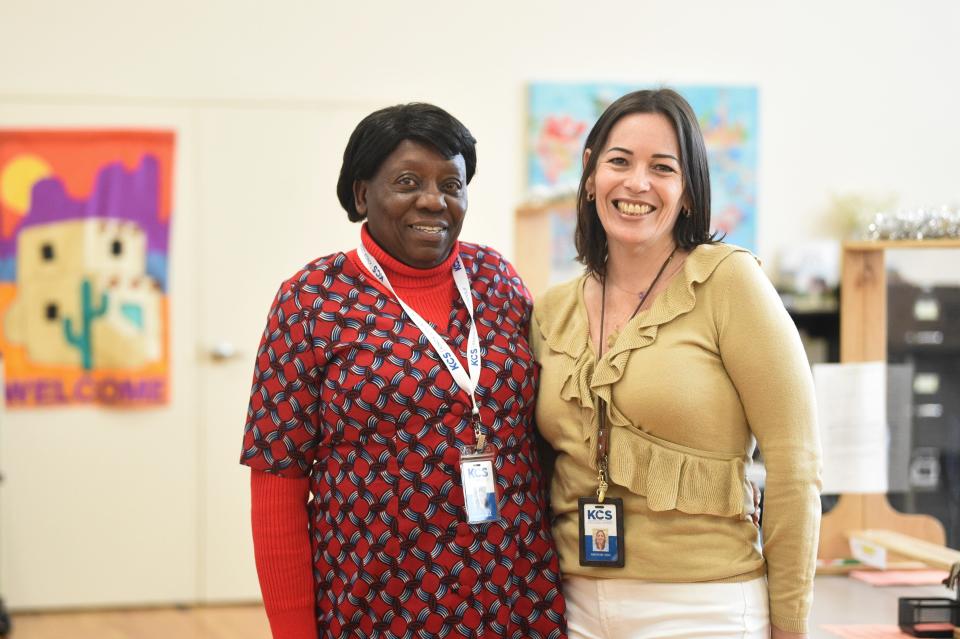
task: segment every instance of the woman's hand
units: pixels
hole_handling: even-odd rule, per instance
[[[782,630],[772,625],[771,626],[771,639],[808,639],[808,633],[795,633]]]
[[[754,510],[751,516],[752,523],[759,528],[760,524],[760,513],[761,490],[755,482],[749,481],[753,492],[753,498]]]

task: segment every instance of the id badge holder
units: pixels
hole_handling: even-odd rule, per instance
[[[625,562],[623,507],[622,499],[606,497],[602,503],[596,497],[590,498],[578,499],[579,527],[579,565],[584,566],[624,568]]]
[[[464,503],[468,524],[477,524],[493,522],[500,519],[499,506],[499,496],[495,466],[496,453],[492,445],[487,444],[479,454],[472,447],[469,452],[462,453],[460,460],[461,477],[464,496]]]

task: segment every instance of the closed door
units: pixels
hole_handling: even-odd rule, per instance
[[[204,503],[201,546],[202,596],[205,601],[235,601],[259,598],[249,521],[249,469],[239,465],[240,447],[256,351],[271,302],[281,282],[316,257],[356,246],[360,229],[348,221],[336,198],[335,188],[344,146],[355,124],[377,105],[358,104],[349,106],[315,105],[299,108],[204,110],[198,118],[199,156],[202,172],[199,266],[197,273],[202,284],[198,315],[203,344],[201,410],[204,437],[201,448]]]
[[[177,135],[169,279],[170,311],[171,399],[167,406],[132,411],[89,407],[6,411],[0,418],[0,471],[5,476],[0,488],[0,593],[13,609],[154,604],[197,599],[199,569],[197,535],[201,503],[197,443],[199,402],[195,347],[198,339],[196,315],[197,283],[193,275],[197,268],[195,191],[192,117],[185,110],[58,103],[6,102],[0,109],[0,128],[148,128],[173,130]]]

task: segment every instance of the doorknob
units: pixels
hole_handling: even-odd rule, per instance
[[[218,342],[210,348],[209,355],[211,359],[218,362],[222,362],[234,359],[240,355],[240,351],[230,342]]]

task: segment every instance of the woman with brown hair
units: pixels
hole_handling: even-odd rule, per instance
[[[584,150],[584,172],[578,195],[577,250],[587,272],[582,277],[552,289],[536,304],[531,340],[543,370],[537,406],[537,427],[558,454],[551,486],[554,534],[560,553],[571,638],[805,637],[818,538],[820,453],[810,372],[797,332],[774,290],[750,252],[718,242],[710,233],[710,190],[706,151],[696,118],[688,103],[673,90],[628,93],[609,106],[589,133]],[[759,442],[767,472],[762,541],[752,521],[753,493],[744,473]],[[598,551],[590,533],[603,522],[606,551]]]

